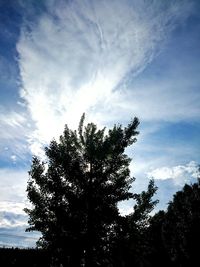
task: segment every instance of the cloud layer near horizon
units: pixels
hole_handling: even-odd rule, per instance
[[[28,137],[32,153],[37,154],[41,153],[40,147],[62,133],[63,127],[65,123],[74,128],[83,112],[88,112],[90,118],[105,124],[116,118],[123,118],[124,114],[130,116],[144,114],[140,107],[146,108],[146,102],[137,104],[138,99],[134,99],[134,91],[132,96],[133,102],[129,101],[129,95],[124,94],[124,85],[128,74],[135,76],[143,70],[155,57],[161,50],[175,26],[180,23],[189,16],[191,8],[189,1],[170,1],[162,4],[155,1],[151,2],[145,1],[81,1],[77,0],[67,3],[63,1],[49,1],[47,7],[47,12],[34,18],[32,25],[24,25],[17,47],[19,55],[19,63],[22,86],[21,91],[21,96],[27,106],[34,124],[33,133]],[[119,116],[119,108],[123,112]],[[150,90],[150,94],[156,93]],[[142,88],[139,94],[143,93]]]

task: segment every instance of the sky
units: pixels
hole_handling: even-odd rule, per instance
[[[0,245],[34,246],[39,233],[26,233],[27,217],[22,209],[29,204],[26,197],[26,188],[32,155],[44,157],[44,147],[54,138],[58,138],[67,123],[71,129],[77,129],[81,114],[86,113],[86,122],[93,122],[100,127],[111,127],[115,124],[127,125],[136,115],[140,121],[138,142],[126,150],[132,160],[130,167],[132,175],[136,178],[131,190],[136,193],[146,189],[149,179],[153,177],[158,188],[156,198],[160,200],[155,210],[166,208],[174,193],[182,188],[184,184],[195,182],[198,173],[200,138],[199,139],[200,120],[200,2],[196,0],[122,0],[42,0],[38,1],[28,0],[0,0]],[[132,213],[133,202],[122,202],[119,207],[122,214]]]

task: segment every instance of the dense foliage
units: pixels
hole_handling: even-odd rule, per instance
[[[189,266],[199,266],[199,248],[198,244],[200,239],[200,182],[199,178],[196,183],[190,185],[186,184],[183,188],[175,194],[173,200],[169,204],[166,212],[160,211],[154,215],[151,221],[149,229],[150,243],[153,249],[150,261],[153,266],[160,266],[164,261],[166,265],[164,266],[180,266],[184,267]]]
[[[147,189],[139,194],[135,194],[129,191],[134,179],[130,175],[129,165],[131,160],[125,153],[125,149],[136,141],[138,121],[136,117],[125,129],[120,125],[116,125],[110,130],[103,129],[98,130],[96,124],[90,123],[84,127],[84,114],[79,125],[78,131],[72,131],[66,126],[63,134],[58,141],[53,140],[46,149],[46,162],[41,162],[37,157],[33,158],[27,189],[28,197],[33,207],[25,210],[29,216],[29,231],[38,230],[43,234],[37,245],[45,251],[50,256],[51,266],[80,266],[93,267],[97,266],[120,267],[139,266],[137,267],[158,266],[195,266],[195,262],[198,258],[198,248],[195,244],[200,238],[200,181],[192,185],[185,185],[182,191],[176,193],[172,202],[170,202],[167,211],[160,211],[152,217],[151,213],[158,200],[153,199],[157,188],[151,179]],[[118,202],[129,199],[133,199],[133,212],[127,216],[119,215]]]
[[[163,231],[164,243],[172,261],[181,266],[195,266],[199,260],[199,251],[200,229],[200,181],[199,178],[196,184],[190,185],[185,185],[183,189],[175,194],[173,200],[169,205],[166,213],[162,231]]]
[[[41,162],[37,157],[33,158],[27,190],[29,199],[33,205],[33,209],[25,209],[29,216],[30,230],[37,230],[42,233],[42,237],[39,243],[40,247],[51,249],[56,261],[59,261],[68,266],[78,266],[82,263],[88,266],[107,266],[112,263],[111,257],[115,233],[120,216],[117,204],[121,201],[135,198],[138,204],[136,206],[138,217],[140,207],[144,214],[146,195],[133,195],[129,190],[134,179],[130,175],[129,164],[131,160],[124,152],[126,148],[136,141],[137,129],[139,122],[136,117],[124,130],[121,125],[116,125],[105,134],[105,129],[98,130],[96,124],[90,123],[84,127],[84,114],[79,125],[78,131],[72,131],[66,126],[63,134],[60,138],[59,142],[53,140],[46,149],[47,163]],[[154,185],[151,183],[149,190],[152,190]]]

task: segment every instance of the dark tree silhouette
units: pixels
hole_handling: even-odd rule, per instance
[[[159,267],[161,266],[165,267],[174,266],[173,263],[170,258],[168,251],[167,251],[164,243],[163,232],[163,225],[165,221],[166,214],[165,211],[161,210],[153,216],[150,220],[150,224],[148,229],[146,238],[148,238],[150,246],[150,248],[148,258],[149,263],[150,261],[150,266]]]
[[[172,201],[170,202],[166,211],[160,211],[153,216],[150,221],[150,225],[147,232],[147,237],[149,240],[151,247],[149,260],[150,266],[175,266],[173,267],[199,266],[199,250],[198,243],[200,239],[200,227],[199,229],[200,221],[200,179],[198,178],[196,183],[190,185],[186,184],[183,189],[175,193]]]
[[[200,238],[200,180],[199,178],[198,181],[191,185],[185,185],[182,190],[177,192],[174,196],[173,201],[170,202],[168,207],[163,225],[163,230],[164,243],[174,265],[177,266],[198,266],[199,256],[199,247],[198,245]]]
[[[6,267],[28,267],[49,267],[50,265],[50,258],[47,251],[46,251],[39,249],[33,249],[5,248],[0,248],[0,260],[1,266]]]
[[[113,254],[114,266],[118,267],[123,266],[125,267],[134,266],[136,267],[149,266],[149,256],[151,249],[150,239],[146,236],[148,235],[148,230],[151,218],[150,214],[154,207],[158,201],[152,199],[157,189],[155,185],[153,180],[150,180],[147,190],[143,191],[139,194],[134,194],[133,197],[135,199],[136,203],[133,208],[133,212],[125,217],[120,217],[116,226],[114,246],[113,249]]]
[[[138,119],[134,118],[128,126],[124,128],[120,125],[116,125],[105,134],[105,129],[98,130],[96,124],[90,123],[84,128],[84,114],[79,125],[78,131],[72,131],[66,126],[63,134],[58,141],[53,140],[45,150],[47,159],[45,163],[34,157],[29,175],[30,175],[27,188],[28,197],[33,206],[32,208],[26,210],[29,216],[29,231],[36,230],[42,232],[42,238],[38,241],[38,246],[51,250],[54,256],[53,266],[61,264],[68,266],[81,266],[81,262],[84,262],[84,266],[90,267],[101,266],[109,266],[111,245],[111,237],[115,231],[116,223],[120,218],[117,205],[119,201],[126,200],[135,196],[128,191],[134,179],[130,176],[129,164],[131,160],[124,152],[126,148],[135,142],[138,133],[136,130],[139,123]]]

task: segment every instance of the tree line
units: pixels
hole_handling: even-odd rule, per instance
[[[127,155],[125,149],[136,142],[138,133],[137,128],[140,122],[136,117],[124,128],[120,125],[116,125],[111,129],[104,128],[99,130],[95,124],[89,123],[84,127],[84,113],[77,131],[69,129],[67,125],[58,141],[52,140],[49,146],[45,148],[46,160],[42,161],[34,156],[31,166],[27,188],[27,195],[33,207],[25,210],[29,217],[29,227],[27,231],[40,231],[42,236],[37,243],[38,250],[46,251],[48,257],[47,266],[55,266],[116,267],[125,267],[134,266],[138,267],[155,266],[195,266],[198,258],[198,247],[195,242],[199,242],[200,234],[199,226],[200,220],[200,180],[192,185],[185,185],[183,189],[175,194],[166,211],[161,211],[151,216],[154,207],[159,202],[155,199],[156,187],[153,180],[150,180],[147,190],[138,194],[132,193],[130,189],[135,178],[131,177],[129,166],[131,160]],[[119,212],[118,204],[122,200],[134,200],[133,213],[123,217]]]

